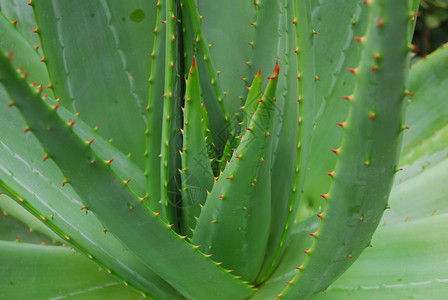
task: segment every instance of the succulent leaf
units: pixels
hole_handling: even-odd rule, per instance
[[[90,145],[78,137],[73,131],[74,121],[66,122],[58,116],[55,109],[42,101],[39,94],[34,91],[17,75],[9,62],[9,58],[0,52],[0,82],[4,84],[14,102],[29,123],[31,130],[43,144],[46,151],[64,172],[67,181],[83,199],[85,207],[91,210],[103,224],[106,229],[112,233],[132,252],[163,278],[174,285],[180,292],[188,297],[202,297],[208,294],[206,290],[201,288],[190,289],[199,278],[195,278],[190,274],[195,267],[201,269],[196,274],[201,277],[209,270],[210,278],[222,278],[217,281],[212,280],[207,286],[212,290],[223,289],[222,297],[244,298],[252,293],[251,289],[243,283],[238,281],[231,275],[222,270],[171,230],[169,226],[161,221],[158,216],[142,205],[141,201],[127,186],[127,181],[119,178],[110,168],[108,163],[98,157]],[[189,266],[172,273],[167,266],[171,265],[174,271],[181,263]],[[166,256],[173,248],[184,253],[182,255]],[[162,249],[150,246],[154,244],[163,245]],[[140,223],[134,223],[135,219],[147,221]],[[92,181],[96,182],[94,189],[90,188]],[[213,282],[219,282],[219,286],[213,287]],[[141,239],[142,236],[150,236],[150,239]],[[37,120],[36,115],[42,117]],[[184,270],[184,274],[180,270]]]
[[[269,83],[245,134],[234,154],[210,192],[197,224],[192,240],[193,244],[201,245],[201,250],[208,254],[212,254],[215,260],[223,262],[223,267],[230,269],[245,280],[253,281],[257,275],[263,261],[265,249],[267,245],[270,211],[270,168],[272,140],[269,131],[272,126],[275,102],[275,92],[279,71],[277,63]]]
[[[182,168],[181,172],[182,178],[182,228],[181,232],[191,237],[196,224],[196,219],[200,216],[201,208],[205,203],[207,196],[207,192],[212,190],[214,180],[213,173],[208,154],[207,144],[203,132],[203,112],[200,91],[200,86],[197,66],[193,57],[193,62],[189,74],[186,89],[184,113],[183,142],[183,149],[181,154],[182,160]]]

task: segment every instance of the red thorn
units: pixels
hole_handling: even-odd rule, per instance
[[[280,68],[277,60],[275,67],[274,66],[274,70],[273,73],[270,78],[267,79],[276,79],[279,73],[279,68]]]
[[[345,122],[337,122],[336,124],[343,128],[344,128],[345,124]]]
[[[348,68],[347,70],[354,74],[356,74],[358,69],[356,68]]]
[[[192,68],[196,66],[195,57],[193,56],[192,64],[191,68],[192,66]],[[191,74],[191,73],[190,72],[190,74]]]
[[[363,37],[359,37],[355,36],[354,39],[359,42],[362,43],[364,39]]]
[[[131,180],[132,179],[129,179],[123,182],[126,184],[128,184]]]
[[[418,52],[419,51],[419,47],[416,45],[412,45],[414,44],[410,45],[410,49],[413,51]]]
[[[285,283],[289,284],[293,283],[293,281],[288,281]]]
[[[295,268],[299,270],[303,269],[303,266],[299,266],[297,267]]]
[[[89,141],[88,140],[87,144],[90,145],[94,142],[95,139],[93,139]]]
[[[255,26],[256,24],[256,22],[254,22],[249,25]]]
[[[320,79],[316,74],[315,79],[318,81],[320,81]]]
[[[67,182],[67,180],[65,177],[62,184],[62,187],[64,187]]]
[[[317,33],[313,28],[313,34],[316,35],[317,35]]]
[[[383,20],[381,17],[377,19],[377,27],[382,27],[383,25]]]
[[[173,227],[174,224],[171,224],[167,226],[170,228]]]
[[[318,232],[316,232],[308,234],[313,237],[315,237],[317,233]]]
[[[44,157],[43,161],[45,162],[48,158],[48,154],[45,154]]]
[[[310,253],[310,249],[303,251],[305,254],[309,254]]]
[[[233,175],[230,176],[225,179],[232,179],[233,177]]]
[[[365,164],[368,168],[370,165],[370,161],[365,161]]]
[[[352,258],[352,254],[349,254],[348,258],[349,257],[351,260]]]
[[[376,116],[374,112],[370,113],[370,117],[369,115],[371,121],[372,120],[376,117],[374,116]]]
[[[317,217],[322,218],[323,217],[323,213],[319,213],[321,214],[317,214]]]
[[[76,120],[74,120],[68,123],[70,124],[68,125],[73,126],[76,122]]]
[[[371,72],[373,72],[377,70],[378,68],[378,66],[376,65],[374,65],[371,70]]]
[[[407,96],[414,96],[414,94],[409,91],[406,90],[405,93]]]
[[[263,159],[265,158],[261,158],[262,163],[263,162],[267,162]]]
[[[42,57],[40,61],[40,62],[44,62],[45,61],[45,57]]]
[[[335,173],[335,171],[333,171],[326,174],[333,178]]]
[[[328,199],[329,194],[328,193],[326,194],[320,194],[321,197],[325,199]]]
[[[109,164],[110,164],[115,160],[113,158],[107,161],[105,161]]]
[[[364,221],[363,217],[361,217],[359,218],[362,223]]]
[[[340,148],[336,149],[330,149],[332,152],[338,155],[340,152]]]
[[[346,101],[351,101],[352,100],[352,96],[342,96],[342,98],[348,100]]]
[[[18,21],[19,20],[16,20],[11,22],[15,25],[16,25]]]

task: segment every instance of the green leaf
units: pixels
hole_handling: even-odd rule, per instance
[[[385,213],[382,221],[387,224],[395,224],[426,218],[434,214],[444,214],[448,213],[448,204],[447,206],[448,190],[445,183],[448,182],[448,159],[446,159],[429,169],[399,184],[395,185],[393,191],[390,196],[390,208]]]
[[[403,142],[403,148],[401,156],[400,165],[405,171],[399,172],[396,177],[397,182],[404,180],[417,174],[437,163],[445,158],[448,152],[448,144],[441,142],[447,139],[448,131],[448,91],[446,87],[448,84],[448,44],[445,45],[412,66],[410,71],[409,86],[412,102],[408,105],[406,119],[406,124],[409,129],[405,131]]]
[[[313,53],[300,58],[300,62],[304,67],[300,75],[318,76],[303,82],[303,106],[308,105],[312,107],[307,109],[302,113],[303,133],[304,138],[308,136],[311,140],[310,142],[302,141],[301,146],[306,148],[301,151],[309,154],[307,166],[302,169],[306,178],[300,203],[298,220],[300,220],[312,214],[324,205],[324,201],[319,195],[327,192],[331,184],[331,179],[326,173],[333,171],[336,165],[336,157],[330,150],[340,146],[344,132],[338,129],[336,122],[343,122],[347,116],[351,105],[341,97],[350,95],[353,91],[356,77],[346,69],[355,68],[359,65],[360,57],[360,44],[353,38],[362,36],[365,32],[368,24],[367,7],[362,1],[354,0],[339,2],[331,0],[318,1],[307,1],[312,9],[308,14],[312,17],[299,33],[299,51],[302,51],[301,40],[307,37],[312,40],[306,44],[312,49]],[[308,65],[314,62],[314,68],[312,73],[306,71],[305,67],[310,70]],[[299,14],[296,17],[299,24],[304,17]],[[313,103],[307,103],[311,95]]]
[[[63,240],[30,213],[5,194],[0,194],[0,208],[4,214],[3,225],[0,225],[0,228],[2,232],[0,239],[10,241],[16,238],[23,242],[32,243],[55,243],[56,241],[60,242]],[[5,237],[9,235],[9,239]]]
[[[104,272],[100,272],[94,264],[84,257],[78,254],[74,254],[68,247],[52,246],[43,246],[21,243],[0,241],[0,259],[2,263],[0,270],[0,298],[5,299],[53,299],[57,298],[84,299],[143,299],[142,295],[140,295]]]
[[[231,269],[245,280],[253,281],[261,268],[267,244],[270,222],[270,174],[272,137],[269,132],[272,126],[275,102],[274,98],[279,71],[279,67],[277,63],[269,83],[245,134],[238,147],[208,196],[194,232],[192,243],[196,245],[200,245],[205,253],[212,254],[215,261],[222,261],[225,268]]]
[[[2,13],[10,20],[14,22],[18,21],[15,26],[17,29],[30,44],[34,47],[38,48],[36,53],[39,53],[40,57],[42,56],[40,46],[40,41],[38,35],[34,32],[36,28],[36,24],[32,8],[27,1],[5,0],[0,0],[0,9]]]
[[[182,180],[182,234],[186,234],[191,237],[196,226],[196,221],[201,212],[201,208],[204,204],[207,197],[207,193],[212,190],[214,182],[213,172],[208,155],[206,140],[203,134],[203,111],[200,93],[200,86],[197,66],[193,57],[193,62],[189,74],[186,89],[184,113],[183,142],[183,149],[181,154],[182,160],[182,168],[181,172]]]
[[[99,220],[103,223],[105,228],[116,236],[123,244],[149,267],[187,297],[193,298],[205,297],[211,291],[222,291],[218,294],[224,299],[231,297],[237,299],[249,296],[252,292],[251,288],[220,268],[176,234],[152,212],[142,205],[139,198],[127,187],[126,182],[118,178],[110,167],[110,162],[105,161],[95,153],[93,144],[83,140],[75,134],[72,128],[76,123],[65,121],[58,116],[55,107],[50,106],[40,99],[39,94],[32,90],[13,70],[8,58],[2,53],[0,57],[0,80],[6,86],[15,106],[17,106],[25,117],[33,133],[37,136],[51,159],[55,161],[64,173],[68,183],[73,187],[81,198],[86,209],[91,210]],[[207,288],[200,287],[196,284],[200,279]],[[51,218],[50,214],[41,217],[47,221]],[[91,188],[91,182],[95,182],[95,188]],[[166,255],[173,252],[175,248],[176,255]],[[185,267],[179,269],[180,264]],[[144,220],[136,223],[135,220]],[[154,243],[160,247],[155,248]]]
[[[424,300],[429,299],[443,299],[446,295],[448,288],[448,237],[446,230],[448,223],[448,213],[440,216],[432,216],[394,226],[384,226],[379,229],[372,240],[373,247],[366,250],[351,268],[326,291],[313,298],[313,300],[352,299],[383,299],[387,300],[404,299]]]
[[[333,181],[329,192],[321,195],[326,201],[324,211],[319,215],[321,222],[317,231],[313,233],[315,240],[311,248],[306,250],[307,258],[301,267],[300,272],[289,280],[283,291],[279,292],[280,298],[289,299],[307,299],[326,288],[351,265],[369,243],[371,238],[377,227],[387,203],[387,199],[391,189],[400,147],[399,139],[402,129],[401,119],[404,103],[409,48],[406,37],[409,22],[407,2],[389,2],[384,0],[366,3],[369,7],[369,26],[365,34],[360,40],[362,47],[360,64],[356,73],[356,83],[353,94],[348,98],[351,108],[347,119],[339,120],[344,136],[341,145],[333,151],[337,157],[337,165],[334,171],[328,175]],[[377,22],[378,19],[384,20],[380,27]]]
[[[153,36],[148,34],[149,28],[154,28],[156,10],[154,6],[144,5],[138,1],[129,2],[124,6],[118,1],[78,1],[74,3],[62,2],[34,1],[32,5],[35,12],[38,30],[47,67],[49,71],[52,85],[56,96],[62,98],[62,104],[74,113],[79,111],[84,121],[92,127],[99,126],[99,133],[107,139],[113,138],[115,146],[126,154],[131,153],[132,160],[144,170],[145,124],[148,89],[147,81],[151,61],[147,58],[152,48]]]
[[[16,201],[30,212],[45,226],[49,227],[70,244],[86,256],[91,255],[102,269],[111,271],[113,275],[139,289],[149,291],[148,295],[156,297],[172,297],[176,298],[177,294],[173,289],[143,264],[130,251],[123,251],[123,245],[111,234],[102,232],[105,228],[92,213],[87,214],[81,209],[83,205],[79,197],[70,185],[62,186],[64,177],[60,170],[50,159],[43,161],[45,153],[42,147],[31,132],[24,133],[26,125],[15,107],[8,109],[0,109],[0,185],[12,195]],[[101,138],[97,136],[95,148],[98,152],[109,153],[116,158],[114,162],[126,172],[128,168],[132,169],[132,164],[121,157],[119,152],[106,142],[106,149],[101,146]],[[0,84],[0,105],[5,108],[11,101]],[[91,132],[87,131],[83,132],[83,128],[90,128],[78,120],[75,130],[88,136],[87,141],[92,137]],[[57,112],[64,113],[61,106]]]
[[[35,82],[36,85],[42,84],[46,88],[50,82],[47,71],[44,64],[40,60],[41,58],[38,53],[29,42],[5,16],[1,11],[0,13],[0,32],[2,37],[0,40],[0,47],[5,53],[12,50],[16,59],[12,61],[13,65],[18,69],[21,67],[25,68],[28,73],[27,81],[31,83]],[[51,90],[46,89],[49,93],[53,94]]]

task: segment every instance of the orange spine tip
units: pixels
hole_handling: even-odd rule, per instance
[[[382,27],[383,25],[383,17],[382,19],[381,17],[377,19],[377,27]]]
[[[364,39],[363,37],[359,37],[355,36],[354,39],[358,42],[362,43]]]
[[[336,124],[341,127],[344,128],[345,126],[345,122],[337,122]]]
[[[329,194],[328,193],[326,194],[320,194],[321,197],[325,199],[328,199]]]
[[[340,152],[340,148],[336,149],[330,149],[332,152],[338,155]]]
[[[347,70],[352,73],[355,74],[357,73],[357,68],[348,68]]]
[[[352,100],[352,96],[342,96],[342,98],[348,101],[351,101]]]

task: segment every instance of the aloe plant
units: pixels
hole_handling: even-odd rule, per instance
[[[448,292],[447,182],[448,52],[447,45],[409,67],[413,49],[411,41],[419,1],[355,0],[208,1],[29,1],[2,0],[0,16],[0,208],[3,212],[0,229],[0,299],[140,299],[146,297],[156,299],[441,299]]]

